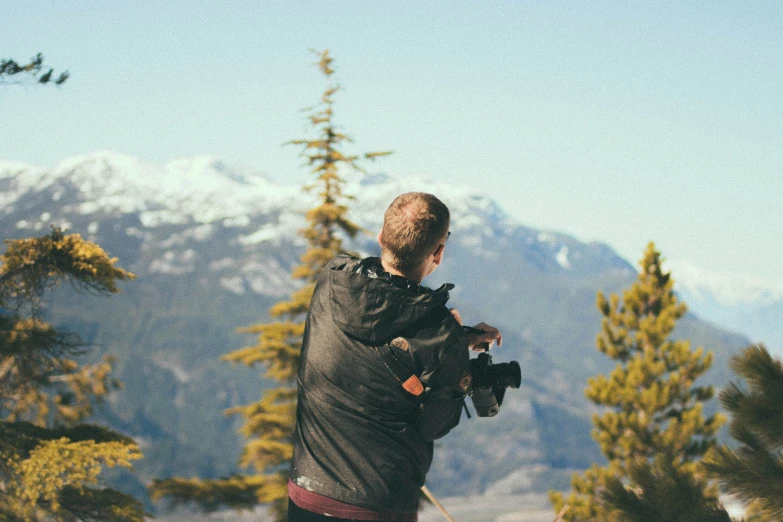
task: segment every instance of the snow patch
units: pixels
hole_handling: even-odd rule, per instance
[[[570,269],[571,267],[568,256],[569,250],[567,246],[563,245],[560,249],[556,256],[555,255],[556,260],[560,266],[566,269]]]
[[[214,226],[210,224],[206,224],[191,228],[186,230],[178,234],[174,234],[167,239],[161,242],[159,246],[162,248],[168,248],[185,245],[190,240],[201,242],[205,241],[211,237],[214,231]]]
[[[478,248],[482,245],[482,241],[480,237],[469,235],[464,236],[459,236],[457,242],[462,246],[468,249],[474,249]],[[450,239],[451,242],[454,239]]]
[[[250,225],[250,220],[249,216],[245,215],[240,215],[242,216],[238,216],[231,218],[227,218],[222,221],[223,226],[227,228],[234,227],[244,227]]]
[[[214,231],[214,226],[210,224],[206,224],[194,228],[186,232],[185,235],[197,241],[202,242],[210,239]]]
[[[293,281],[291,278],[290,272],[277,261],[273,259],[263,259],[261,260],[254,260],[247,263],[241,268],[241,273],[246,275],[246,281],[252,292],[265,295],[278,296],[287,295],[301,284]]]
[[[141,230],[134,227],[130,227],[125,230],[125,233],[127,236],[140,238],[144,241],[149,241],[154,237],[150,232]]]
[[[720,304],[728,306],[745,304],[766,305],[783,300],[783,282],[777,281],[770,281],[742,274],[704,270],[686,262],[668,261],[666,270],[670,270],[675,281],[675,288],[684,290],[699,298],[712,297]]]
[[[96,202],[91,202],[87,201],[80,204],[77,208],[78,213],[85,215],[93,214],[97,213],[101,210],[101,206]]]
[[[235,260],[229,257],[226,257],[219,260],[210,263],[210,270],[214,271],[218,271],[226,269],[231,268],[237,264]]]
[[[167,209],[161,210],[149,211],[141,213],[139,217],[141,222],[145,227],[152,228],[158,227],[164,224],[184,224],[188,222],[188,218],[182,214]]]
[[[197,255],[193,249],[189,249],[183,252],[177,253],[170,251],[165,252],[162,258],[153,260],[150,265],[150,272],[157,273],[163,273],[175,275],[180,275],[195,271],[195,263]]]
[[[155,354],[152,358],[155,363],[160,367],[168,370],[172,372],[176,380],[181,383],[186,383],[191,380],[191,375],[184,369],[180,363],[173,358],[164,356],[160,354]]]
[[[274,225],[268,223],[252,234],[240,237],[239,241],[242,245],[247,246],[261,243],[267,241],[272,241],[279,238],[279,234]]]
[[[243,278],[238,276],[229,278],[225,277],[220,279],[220,286],[230,291],[235,294],[240,295],[245,294],[246,292]]]

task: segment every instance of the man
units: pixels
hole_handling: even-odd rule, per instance
[[[378,236],[382,258],[359,259],[340,255],[325,268],[315,288],[306,322],[298,380],[298,404],[293,457],[289,486],[289,521],[303,522],[352,520],[417,521],[419,493],[432,460],[433,440],[442,437],[458,424],[466,395],[470,388],[469,349],[488,342],[503,342],[499,330],[482,323],[476,327],[486,333],[466,335],[457,312],[445,307],[452,284],[432,290],[420,284],[442,261],[446,245],[450,218],[448,208],[432,194],[406,193],[395,199],[385,213],[383,227]]]

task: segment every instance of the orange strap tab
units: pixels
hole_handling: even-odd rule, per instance
[[[393,352],[390,344],[384,345],[376,345],[375,348],[387,368],[406,391],[417,397],[425,392],[423,384],[418,377],[407,367],[399,361]]]
[[[419,379],[416,375],[412,375],[412,376],[402,383],[403,388],[410,393],[417,396],[423,393],[424,389],[423,385]]]

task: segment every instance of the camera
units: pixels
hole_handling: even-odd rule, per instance
[[[470,360],[470,370],[472,378],[472,389],[471,398],[478,417],[491,417],[498,414],[507,388],[519,388],[521,384],[521,369],[517,360],[506,363],[493,364],[491,356],[487,352],[479,353],[477,358]]]

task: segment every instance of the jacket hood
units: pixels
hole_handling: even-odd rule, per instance
[[[366,342],[377,343],[387,342],[407,330],[423,317],[437,308],[444,306],[450,296],[448,292],[454,286],[446,283],[435,291],[400,276],[393,275],[384,271],[379,258],[368,258],[361,260],[346,256],[340,256],[327,269],[330,302],[333,320],[346,334]]]

